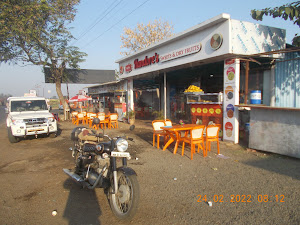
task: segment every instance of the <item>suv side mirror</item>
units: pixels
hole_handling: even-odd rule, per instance
[[[8,108],[5,108],[5,113],[8,114],[9,112],[8,113]]]

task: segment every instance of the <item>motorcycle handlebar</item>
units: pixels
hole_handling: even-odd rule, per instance
[[[133,141],[134,139],[127,136],[117,136],[119,137],[115,137],[115,139],[120,138],[122,138],[126,140]],[[106,136],[106,135],[105,134],[105,136]]]
[[[97,137],[102,138],[104,137],[103,133],[97,133],[96,131],[92,130],[92,133],[94,134],[90,134],[90,132],[88,135]]]

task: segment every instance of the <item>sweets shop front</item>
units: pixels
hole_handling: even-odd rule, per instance
[[[237,105],[250,102],[251,98],[250,94],[255,91],[262,96],[267,95],[271,76],[269,75],[272,68],[272,60],[281,56],[278,54],[261,54],[267,52],[277,51],[285,48],[285,30],[231,19],[229,14],[221,14],[197,25],[172,37],[116,61],[119,65],[121,78],[127,81],[128,110],[142,111],[149,110],[150,103],[153,111],[161,112],[164,118],[170,118],[175,124],[179,122],[205,124],[213,123],[222,124],[223,129],[221,135],[224,140],[239,142],[239,130],[245,123],[240,115]],[[152,119],[150,114],[140,113],[141,118]],[[269,105],[268,101],[263,104]]]

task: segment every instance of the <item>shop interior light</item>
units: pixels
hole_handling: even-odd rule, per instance
[[[210,77],[213,77],[215,75],[211,74],[210,73]]]

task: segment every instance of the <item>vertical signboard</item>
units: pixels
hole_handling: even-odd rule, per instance
[[[238,143],[239,128],[238,117],[239,114],[238,109],[239,108],[234,106],[239,104],[239,87],[240,67],[240,63],[239,59],[224,60],[224,89],[223,119],[223,139],[229,141],[233,141],[234,143]]]

